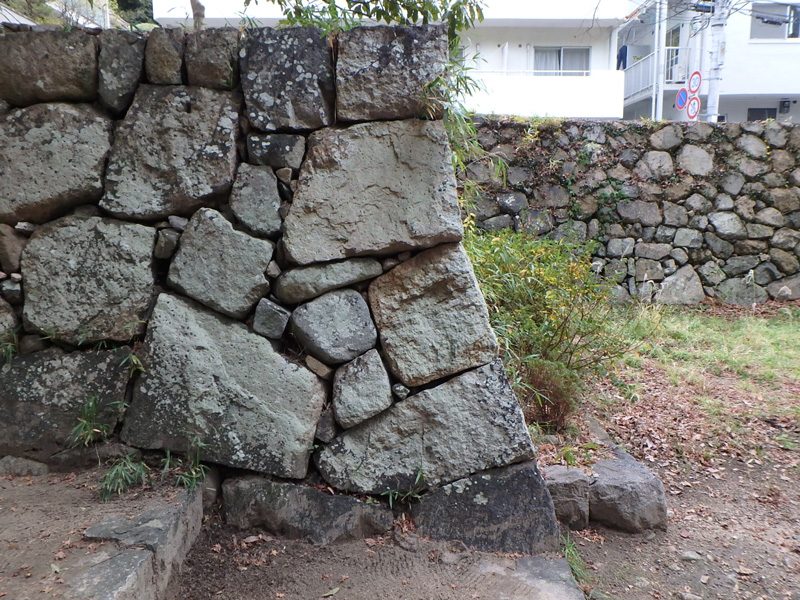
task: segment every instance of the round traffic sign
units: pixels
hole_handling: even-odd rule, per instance
[[[702,77],[700,71],[694,71],[689,78],[688,83],[688,89],[691,94],[695,94],[699,91],[702,81]]]
[[[676,93],[675,106],[678,110],[683,110],[686,106],[689,98],[689,94],[686,88],[682,88]]]
[[[693,95],[688,101],[686,108],[687,115],[690,120],[695,120],[700,112],[701,106],[701,101],[699,97]]]

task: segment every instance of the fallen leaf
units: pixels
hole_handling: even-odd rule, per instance
[[[336,587],[321,595],[321,598],[326,598],[331,597],[335,595],[340,591],[340,587]]]

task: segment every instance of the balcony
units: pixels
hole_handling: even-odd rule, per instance
[[[624,86],[624,95],[625,101],[629,101],[635,97],[641,97],[652,90],[655,73],[655,53],[650,53],[632,64],[624,70],[625,81]],[[671,47],[665,47],[665,84],[673,84],[677,85],[684,84],[690,73],[690,53],[688,47]]]
[[[576,118],[621,118],[623,109],[624,76],[622,71],[604,70],[582,71],[495,71],[475,70],[472,74],[475,79],[482,82],[484,89],[475,93],[465,102],[468,108],[480,114],[500,114],[505,115]]]

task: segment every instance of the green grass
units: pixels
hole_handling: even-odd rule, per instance
[[[564,556],[576,580],[580,584],[586,584],[589,580],[589,576],[588,569],[578,550],[577,546],[568,533],[562,538],[563,550]]]

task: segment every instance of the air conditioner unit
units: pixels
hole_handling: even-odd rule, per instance
[[[779,102],[779,107],[778,112],[781,114],[787,114],[790,112],[790,108],[791,102],[789,99],[781,99]]]

